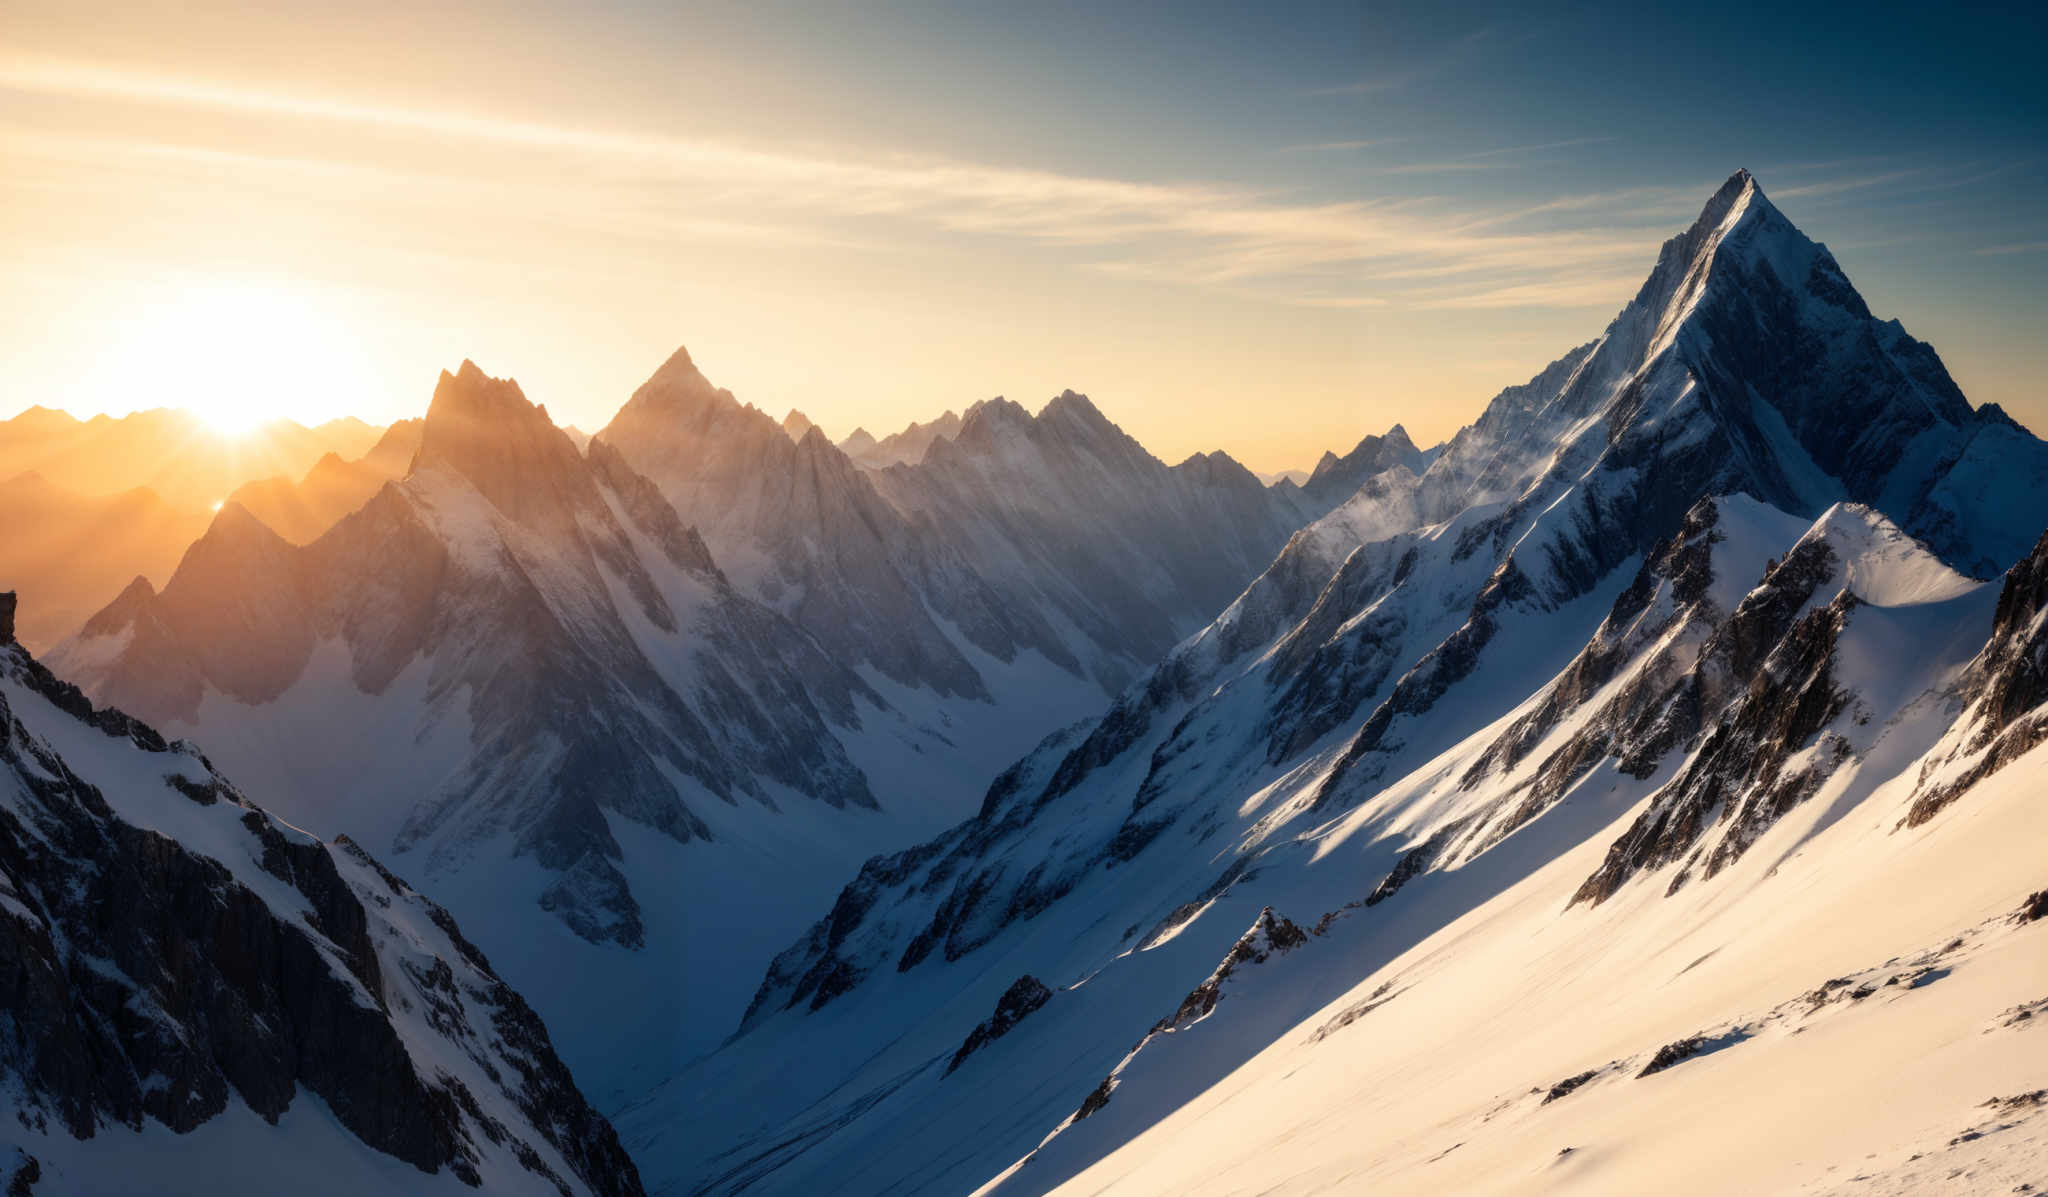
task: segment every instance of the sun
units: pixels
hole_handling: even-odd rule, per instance
[[[316,297],[281,283],[206,280],[181,283],[139,299],[112,331],[97,388],[106,409],[168,407],[189,411],[222,438],[242,438],[279,419],[312,422],[353,408],[362,402],[362,355],[351,329]]]

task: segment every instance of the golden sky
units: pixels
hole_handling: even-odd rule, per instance
[[[1356,40],[1293,30],[1258,47],[1229,30],[1167,29],[1159,18],[957,29],[925,12],[775,5],[546,7],[442,5],[99,6],[23,0],[0,16],[0,315],[9,370],[0,416],[35,403],[85,412],[190,404],[230,423],[268,413],[310,421],[347,413],[380,423],[422,410],[437,372],[466,358],[519,382],[560,421],[595,429],[677,345],[686,345],[710,378],[776,416],[797,406],[837,437],[862,424],[878,434],[1000,392],[1035,408],[1065,387],[1081,390],[1164,459],[1219,446],[1261,470],[1301,466],[1400,420],[1425,444],[1469,421],[1487,398],[1597,333],[1712,189],[1736,164],[1713,153],[1630,159],[1631,133],[1589,116],[1442,118],[1460,71],[1484,69],[1494,27],[1422,39],[1390,69]],[[1973,398],[2014,400],[2039,353],[1949,302],[1970,280],[1915,287],[1911,253],[1881,248],[1910,219],[1855,200],[1930,171],[1851,159],[1758,169],[1766,189],[1812,234],[1829,239],[1874,303],[1941,347]],[[2020,231],[1979,259],[2003,286],[2030,287],[2039,268]],[[1867,273],[1837,227],[1871,243]]]

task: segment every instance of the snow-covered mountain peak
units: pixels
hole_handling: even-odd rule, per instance
[[[816,425],[806,414],[793,408],[783,419],[782,426],[785,433],[794,441],[801,441]]]
[[[1106,425],[1110,423],[1097,406],[1084,394],[1066,388],[1046,404],[1039,414],[1039,420],[1062,420],[1089,424]]]
[[[965,414],[960,432],[954,439],[955,443],[963,445],[985,445],[1000,437],[1005,432],[1028,427],[1033,418],[1028,410],[1022,405],[1003,396],[997,396],[971,404]]]
[[[420,471],[444,470],[461,476],[503,513],[522,525],[561,520],[572,511],[592,509],[598,499],[574,442],[550,420],[544,408],[529,401],[514,380],[491,378],[467,360],[455,375],[442,372],[426,415],[414,469]]]
[[[877,439],[863,427],[856,427],[838,446],[844,453],[857,457],[874,451],[878,446]]]
[[[1801,543],[1824,540],[1844,567],[1844,587],[1862,601],[1889,607],[1944,601],[1973,589],[1978,583],[1950,568],[1878,511],[1863,504],[1844,502],[1827,509],[1802,538]]]
[[[963,421],[958,413],[950,409],[929,422],[915,422],[866,446],[858,445],[851,436],[839,444],[857,463],[872,469],[883,469],[893,465],[914,465],[920,463],[934,442],[953,439],[960,432]]]
[[[1416,447],[1403,426],[1396,424],[1383,434],[1365,436],[1347,454],[1340,456],[1327,449],[1302,487],[1304,493],[1324,511],[1331,510],[1355,495],[1375,477],[1400,468],[1419,477],[1435,459],[1436,451],[1423,451]]]
[[[666,391],[678,391],[690,393],[717,391],[696,366],[686,346],[679,346],[649,378],[642,388]]]

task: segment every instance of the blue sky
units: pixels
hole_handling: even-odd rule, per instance
[[[1164,457],[1220,446],[1265,469],[1300,464],[1399,419],[1425,439],[1449,434],[1495,393],[1596,333],[1720,180],[1746,165],[1793,220],[1834,249],[1874,307],[1936,345],[1974,401],[1995,401],[2042,429],[2048,163],[2039,13],[1894,7],[1384,5],[776,4],[98,6],[25,1],[0,14],[1,310],[13,373],[0,412],[40,402],[86,410],[143,405],[161,343],[196,339],[164,314],[203,291],[211,311],[311,312],[270,335],[327,359],[326,385],[275,398],[282,414],[402,416],[424,404],[434,370],[470,355],[585,426],[599,424],[676,343],[687,343],[715,379],[772,412],[798,406],[838,434],[861,422],[878,431],[1000,392],[1034,406],[1066,385],[1084,390]],[[231,339],[180,367],[196,375],[235,350]]]

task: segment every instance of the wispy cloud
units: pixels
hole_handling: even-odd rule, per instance
[[[1508,168],[1515,165],[1513,159],[1523,155],[1535,154],[1566,148],[1613,142],[1612,136],[1575,138],[1527,145],[1501,147],[1454,156],[1440,160],[1395,165],[1382,168],[1383,173],[1400,175],[1410,174],[1454,173]]]
[[[1778,198],[1820,197],[1913,179],[1924,172],[1917,169],[1907,169],[1879,173],[1842,177],[1774,190],[1770,193]]]
[[[1308,94],[1321,97],[1364,96],[1387,93],[1402,90],[1446,72],[1486,45],[1501,40],[1505,34],[1500,26],[1485,26],[1448,41],[1432,52],[1416,57],[1401,65],[1340,84],[1313,89]]]
[[[2048,252],[2048,241],[2034,241],[1983,247],[1972,252],[1979,255],[1994,256],[2016,255]]]
[[[600,175],[639,197],[602,214],[640,235],[775,240],[792,227],[821,242],[867,243],[904,224],[1097,251],[1086,264],[1130,276],[1214,287],[1239,287],[1261,279],[1264,294],[1285,290],[1280,280],[1342,272],[1361,283],[1333,302],[1326,288],[1303,285],[1302,297],[1318,303],[1383,303],[1404,279],[1459,279],[1472,306],[1576,301],[1574,287],[1603,287],[1621,265],[1645,265],[1656,236],[1598,230],[1502,232],[1477,213],[1447,205],[1364,201],[1304,203],[1245,188],[1202,183],[1137,181],[905,154],[858,155],[750,145],[248,89],[202,81],[149,76],[76,62],[0,58],[0,88],[356,127],[415,136],[452,156],[463,147],[509,149],[526,173],[519,185],[546,189],[548,217],[579,207],[557,192],[589,186]],[[1589,138],[1480,151],[1469,160],[1485,163],[1599,140]],[[546,171],[536,183],[534,163],[560,157],[598,168],[584,173]]]
[[[1520,307],[1601,307],[1620,306],[1643,284],[1640,274],[1616,274],[1610,276],[1547,280],[1466,292],[1417,300],[1416,307],[1469,310]]]
[[[1356,151],[1390,143],[1388,139],[1379,140],[1345,140],[1282,146],[1275,152],[1284,153],[1311,153]]]

